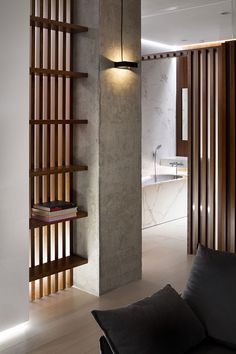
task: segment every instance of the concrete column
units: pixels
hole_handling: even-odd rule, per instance
[[[100,292],[102,293],[141,278],[141,168],[140,164],[141,148],[141,121],[140,70],[134,71],[110,68],[114,61],[120,61],[120,20],[121,0],[102,0],[100,7],[100,53],[101,57],[100,74],[100,101],[99,170],[100,232]],[[140,1],[134,0],[124,0],[124,20],[123,24],[124,40],[124,60],[140,61],[140,41],[141,37],[140,26]]]
[[[29,178],[29,140],[28,135],[29,125],[29,26],[30,4],[29,0],[0,0],[0,41],[1,45],[0,66],[0,181],[0,300],[0,331],[19,324],[28,320],[28,283],[29,279],[28,258],[29,214],[29,198],[28,194]]]
[[[75,134],[75,154],[80,162],[88,163],[89,172],[76,178],[75,191],[78,197],[78,202],[87,207],[89,214],[88,220],[79,220],[75,229],[76,247],[76,252],[89,257],[89,264],[75,271],[75,283],[78,287],[96,294],[100,294],[141,278],[141,109],[140,86],[140,69],[131,71],[113,68],[113,62],[121,60],[120,31],[121,0],[76,0],[74,12],[77,23],[89,26],[89,32],[78,36],[75,40],[75,47],[74,60],[77,70],[89,72],[88,80],[75,82],[75,115],[89,119],[89,126],[78,130]],[[124,60],[140,61],[141,17],[140,0],[124,0]]]
[[[74,281],[75,285],[84,290],[94,294],[99,295],[99,196],[99,140],[100,106],[99,59],[99,0],[74,0],[74,8],[73,12],[74,22],[89,27],[89,32],[79,34],[73,36],[74,60],[74,70],[89,73],[88,79],[74,80],[73,98],[74,108],[74,117],[81,117],[81,119],[88,119],[90,123],[86,126],[80,126],[74,129],[74,152],[75,162],[86,163],[89,167],[89,171],[74,175],[74,196],[77,203],[89,212],[89,217],[78,221],[74,223],[75,252],[76,252],[89,258],[89,263],[85,266],[79,268],[74,271]]]

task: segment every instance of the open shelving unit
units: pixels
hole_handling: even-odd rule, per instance
[[[62,222],[60,221],[47,222],[40,220],[38,220],[34,218],[30,218],[30,229],[52,225],[54,225],[60,223]],[[88,213],[84,211],[78,211],[77,214],[77,216],[72,217],[68,217],[68,218],[63,220],[63,222],[71,221],[71,220],[83,218],[88,216]]]
[[[37,119],[39,120],[29,120],[29,124],[32,125],[56,125],[79,124],[88,124],[88,120],[76,119],[70,119],[64,120],[66,119],[56,120],[44,119],[46,120]]]
[[[83,171],[87,171],[88,169],[88,167],[83,165],[72,165],[68,166],[63,166],[53,167],[32,169],[30,172],[30,176],[32,177],[37,176],[45,176],[55,174],[70,173]]]
[[[88,77],[88,74],[86,73],[77,72],[61,70],[50,69],[40,68],[30,68],[30,72],[31,76],[33,74],[45,76],[63,77],[72,78],[83,78]]]
[[[87,259],[80,257],[81,256],[71,255],[73,256],[69,256],[45,263],[34,267],[30,268],[30,281],[35,281],[42,278],[57,274],[64,271],[83,265],[87,263]]]
[[[30,18],[30,22],[31,26],[43,28],[52,30],[56,30],[69,33],[77,33],[86,32],[88,31],[88,27],[82,26],[76,24],[53,20],[46,18],[45,18],[38,16],[32,16],[31,14]]]
[[[88,170],[87,165],[74,163],[73,152],[73,128],[88,124],[88,119],[73,118],[72,86],[72,80],[86,79],[89,74],[73,71],[72,54],[72,35],[86,32],[89,28],[72,23],[71,12],[71,0],[44,1],[38,0],[31,0],[31,14],[30,18],[31,32],[31,63],[29,71],[30,75],[30,86],[31,104],[29,124],[30,128],[30,168],[29,172],[30,186],[30,215],[33,204],[56,200],[61,200],[78,202],[73,195],[73,173],[78,172],[82,173]],[[89,216],[86,211],[80,210],[76,216],[57,221],[47,222],[36,219],[30,216],[29,225],[30,231],[30,267],[29,271],[30,291],[30,297],[32,301],[73,285],[73,268],[84,265],[89,261],[85,258],[74,254],[73,239],[73,221]]]

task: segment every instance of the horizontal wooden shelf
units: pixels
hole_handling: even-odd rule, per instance
[[[51,20],[46,18],[34,16],[31,16],[30,18],[30,22],[31,26],[34,26],[48,29],[62,31],[62,32],[73,33],[77,33],[86,32],[88,31],[88,27],[78,25],[70,23],[63,22],[54,20]]]
[[[28,122],[32,125],[63,125],[84,124],[88,124],[88,120],[71,119],[55,120],[51,120],[47,119],[43,120],[38,120],[34,119],[36,120],[31,120]]]
[[[32,177],[36,176],[40,176],[65,173],[70,173],[83,171],[87,171],[88,169],[88,167],[83,165],[69,165],[71,166],[66,166],[50,168],[40,169],[35,169],[30,171],[30,176]]]
[[[72,71],[56,70],[51,69],[35,68],[30,68],[30,73],[31,75],[35,75],[54,76],[60,77],[77,78],[83,78],[88,77],[88,74],[86,73],[76,72]]]
[[[41,265],[36,266],[29,269],[29,282],[34,281],[55,274],[74,268],[88,263],[87,259],[76,255],[72,255],[72,256],[65,257],[60,259],[48,262]]]
[[[77,216],[71,217],[69,217],[66,219],[56,221],[48,222],[32,218],[30,218],[30,229],[33,229],[46,226],[53,225],[60,223],[74,220],[87,217],[88,215],[88,213],[84,211],[78,211]]]

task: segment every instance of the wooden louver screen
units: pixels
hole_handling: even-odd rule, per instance
[[[236,46],[235,42],[228,42],[218,47],[191,51],[188,55],[189,95],[189,143],[189,185],[188,189],[189,201],[189,239],[188,248],[190,253],[195,253],[198,242],[211,248],[235,252],[235,133],[235,82],[236,78],[235,69],[235,52]]]
[[[72,172],[87,170],[86,166],[73,165],[73,136],[72,131],[74,124],[86,124],[87,120],[72,119],[72,78],[88,77],[86,73],[76,73],[72,71],[71,38],[72,34],[87,31],[86,27],[71,24],[71,0],[31,0],[31,64],[30,73],[31,77],[30,88],[31,101],[30,124],[30,213],[33,205],[42,202],[57,200],[72,201]],[[73,282],[73,267],[86,263],[86,259],[73,255],[72,220],[48,224],[30,218],[30,296],[31,300],[56,292],[61,289],[72,286]],[[78,212],[78,218],[87,216],[87,212]]]

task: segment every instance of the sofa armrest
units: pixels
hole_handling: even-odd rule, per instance
[[[105,337],[103,335],[100,339],[100,353],[103,354],[113,354],[112,350],[111,350],[109,345]]]

